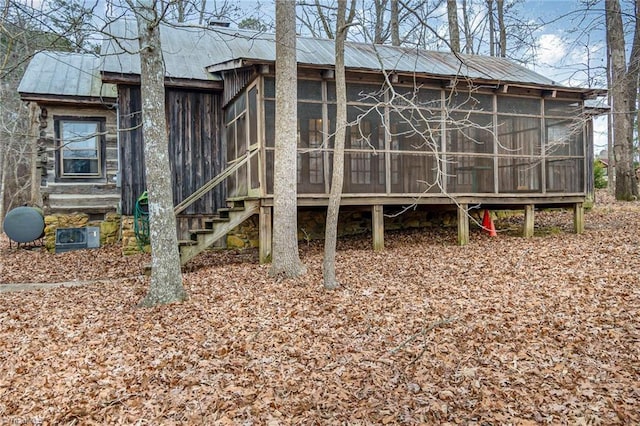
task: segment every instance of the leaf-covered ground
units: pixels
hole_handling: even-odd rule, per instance
[[[93,285],[0,294],[0,424],[305,424],[640,424],[640,203],[616,204],[605,199],[586,215],[586,233],[573,235],[571,212],[537,212],[535,239],[518,237],[522,216],[498,222],[499,236],[493,239],[474,229],[470,246],[456,247],[455,229],[388,234],[384,253],[371,252],[369,238],[339,241],[338,275],[344,285],[333,293],[321,289],[321,244],[300,246],[309,273],[299,280],[276,282],[267,277],[267,267],[257,265],[255,253],[211,253],[198,259],[183,277],[191,299],[184,303],[150,309],[136,308],[149,282],[138,274],[147,260],[144,256],[122,258],[116,248],[51,255],[39,251],[11,250],[2,240],[0,282],[47,282],[98,279]]]

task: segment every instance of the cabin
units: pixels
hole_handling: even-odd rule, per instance
[[[18,88],[22,101],[37,103],[39,114],[34,119],[39,123],[38,145],[40,152],[37,166],[40,171],[44,208],[46,212],[63,213],[81,211],[99,220],[106,213],[116,211],[120,200],[120,192],[117,180],[118,163],[116,86],[100,81],[100,58],[90,55],[76,53],[43,51],[38,53],[32,58]]]
[[[525,210],[524,236],[533,235],[535,208],[548,207],[573,208],[577,233],[583,230],[583,204],[593,192],[592,115],[584,102],[603,94],[601,89],[566,87],[504,58],[464,55],[370,44],[346,43],[348,128],[342,208],[361,211],[370,219],[374,249],[383,249],[385,214],[411,205],[420,210],[451,210],[457,212],[459,244],[469,243],[469,213],[472,208]],[[161,33],[166,70],[166,106],[174,196],[183,264],[224,236],[232,229],[257,214],[261,262],[270,258],[275,134],[275,35],[221,27],[181,28],[162,26]],[[37,102],[49,115],[45,143],[58,148],[50,157],[43,185],[49,188],[49,209],[60,206],[50,201],[58,194],[73,198],[88,191],[118,191],[117,210],[126,216],[134,215],[135,203],[145,189],[139,60],[135,22],[123,19],[113,23],[107,31],[119,40],[105,39],[98,66],[90,69],[101,94],[42,93],[40,88],[26,88],[32,66],[44,71],[45,65],[31,63],[19,90],[24,100]],[[298,37],[298,135],[297,187],[299,210],[324,210],[329,196],[336,109],[333,40]],[[94,162],[75,171],[71,166],[80,160]],[[79,134],[81,142],[65,143],[66,137]],[[52,81],[61,74],[49,74]]]

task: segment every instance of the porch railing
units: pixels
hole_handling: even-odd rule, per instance
[[[174,214],[177,215],[185,210],[196,201],[224,181],[241,167],[249,162],[250,160],[258,151],[257,147],[247,151],[245,155],[232,161],[228,167],[216,176],[199,188],[177,205],[174,208]]]

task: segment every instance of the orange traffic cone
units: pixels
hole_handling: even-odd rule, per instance
[[[497,234],[495,228],[494,223],[490,215],[489,210],[485,210],[482,225],[483,229],[487,231],[491,237],[497,236]]]
[[[488,210],[485,210],[484,213],[482,224],[483,229],[485,230],[489,230],[490,226],[490,222],[491,220],[490,215]]]
[[[492,218],[489,219],[490,223],[489,230],[489,234],[492,238],[493,237],[497,236],[496,230]]]

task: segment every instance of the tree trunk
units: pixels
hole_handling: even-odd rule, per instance
[[[500,51],[500,57],[506,57],[507,41],[506,29],[505,25],[504,16],[504,0],[496,0],[498,16],[499,35]]]
[[[335,69],[336,91],[336,130],[334,144],[333,166],[331,186],[326,220],[323,268],[323,280],[325,289],[335,289],[338,285],[335,269],[335,263],[337,239],[337,228],[344,175],[344,150],[346,134],[347,118],[346,95],[346,82],[344,58],[344,44],[348,29],[346,19],[346,0],[338,0],[335,46]],[[354,6],[352,3],[352,11]]]
[[[493,0],[486,0],[487,9],[487,13],[489,21],[489,40],[490,56],[496,56],[495,41],[495,20],[493,12]]]
[[[464,30],[465,44],[465,53],[470,54],[474,54],[473,47],[473,36],[469,18],[469,13],[466,0],[462,0],[463,25]]]
[[[607,116],[607,156],[608,160],[607,171],[608,178],[607,183],[608,192],[613,195],[615,194],[615,157],[613,149],[613,116],[610,112]],[[613,104],[612,89],[612,83],[613,79],[612,76],[611,53],[611,47],[608,42],[606,47],[607,69],[607,87],[608,91],[607,96],[607,104],[612,107]]]
[[[380,44],[384,43],[384,39],[383,35],[384,29],[384,20],[386,8],[386,0],[375,0],[374,3],[375,13],[374,34],[374,38],[373,40],[374,44]]]
[[[449,33],[450,47],[452,52],[460,53],[460,36],[458,23],[457,10],[457,5],[456,0],[447,0],[447,9],[448,21]]]
[[[276,2],[276,112],[275,135],[274,186],[273,237],[272,264],[269,274],[273,276],[291,278],[304,274],[306,270],[299,257],[297,231],[297,171],[296,167],[297,157],[296,147],[297,143],[297,77],[295,0],[282,0]]]
[[[393,46],[400,46],[399,23],[399,7],[398,0],[391,0],[391,5],[390,10],[391,8],[390,19],[390,27],[392,43]]]
[[[176,229],[176,219],[173,211],[172,186],[170,168],[167,128],[165,110],[164,66],[160,38],[159,18],[154,2],[151,6],[139,1],[133,6],[136,15],[140,48],[142,114],[142,124],[145,166],[145,174],[149,199],[149,220],[152,270],[150,286],[147,294],[140,304],[142,306],[152,306],[187,300],[187,295],[183,287]]]
[[[638,188],[638,179],[635,171],[636,167],[635,158],[636,148],[635,144],[638,127],[639,122],[635,121],[639,110],[638,106],[640,82],[640,15],[640,0],[635,0],[635,18],[634,33],[628,65],[626,80],[625,96],[628,100],[629,109],[628,114],[628,133],[626,136],[632,156],[632,167],[633,173],[632,177],[633,183],[632,185],[634,197],[637,199],[639,195]]]
[[[318,14],[318,18],[321,22],[327,38],[332,39],[333,37],[333,33],[327,17],[322,10],[322,6],[319,0],[316,0],[315,2],[317,14]],[[277,11],[276,14],[276,33],[277,31],[277,26],[279,22],[277,16]],[[280,2],[277,0],[276,5]],[[295,15],[295,4],[294,7],[294,13]],[[295,26],[295,20],[293,24]],[[294,46],[295,48],[295,43]]]
[[[635,111],[635,106],[630,104],[636,100],[636,94],[631,100],[627,91],[630,75],[627,71],[626,67],[624,33],[619,0],[606,0],[605,4],[606,14],[607,40],[610,48],[611,60],[611,95],[613,99],[612,111],[613,117],[614,152],[616,167],[616,200],[632,200],[637,197],[638,192],[633,161],[633,141],[632,137],[633,133],[631,117],[631,111]]]

